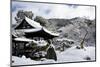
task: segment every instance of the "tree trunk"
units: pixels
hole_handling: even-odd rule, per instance
[[[88,33],[87,31],[80,45],[80,48],[83,49],[84,48],[84,44],[85,38]]]

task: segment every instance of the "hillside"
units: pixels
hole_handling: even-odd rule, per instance
[[[59,38],[66,38],[74,40],[77,42],[78,42],[79,45],[80,43],[84,37],[86,33],[88,33],[85,39],[84,44],[87,46],[95,46],[95,38],[96,40],[95,35],[96,37],[95,31],[96,33],[95,28],[95,20],[92,20],[84,18],[78,17],[74,17],[76,18],[68,19],[51,19],[47,20],[50,22],[54,25],[56,25],[54,27],[56,28],[59,33],[60,31],[60,35]]]

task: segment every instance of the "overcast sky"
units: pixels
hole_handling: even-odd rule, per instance
[[[15,18],[16,14],[18,11],[19,10],[31,11],[36,15],[38,15],[48,19],[51,18],[63,18],[68,19],[76,17],[86,17],[90,19],[94,19],[95,17],[95,7],[91,6],[83,6],[75,5],[71,5],[65,4],[67,5],[63,4],[53,4],[39,3],[35,3],[31,2],[33,3],[29,2],[18,2],[12,1],[12,22],[15,23],[14,16]]]

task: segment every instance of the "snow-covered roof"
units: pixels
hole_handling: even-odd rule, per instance
[[[21,38],[16,38],[13,40],[17,41],[21,41],[28,42],[32,42],[33,40],[34,43],[38,43],[36,41],[31,39],[23,38],[19,37]]]
[[[28,18],[28,17],[25,16],[25,19],[22,20],[26,20],[28,24],[30,24],[32,27],[37,28],[42,28],[42,26],[40,25],[41,24],[33,20]],[[15,28],[19,26],[22,22],[18,23],[17,24],[15,27]]]
[[[43,30],[49,34],[56,36],[59,36],[59,33],[54,33],[50,31],[43,27]]]
[[[15,31],[11,31],[13,32],[11,33],[14,37],[18,37],[16,32]]]
[[[25,33],[32,32],[37,32],[41,30],[43,30],[47,33],[54,36],[59,36],[59,34],[58,33],[54,33],[48,30],[42,26],[40,25],[41,24],[33,20],[28,18],[29,17],[25,17],[25,19],[27,22],[29,24],[35,28],[31,29],[18,29],[18,31],[27,32]],[[16,27],[20,25],[21,23],[16,26]],[[16,28],[16,30],[17,30],[17,29]]]
[[[19,37],[21,38],[16,38],[13,40],[18,41],[29,42],[33,42],[37,44],[37,46],[46,46],[47,44],[47,42],[43,40],[39,41],[36,41],[32,39],[30,39]]]
[[[18,29],[18,31],[27,32],[25,33],[30,32],[36,32],[41,30],[41,28],[37,28],[35,29]],[[16,31],[17,31],[17,30],[16,29]]]
[[[36,28],[42,28],[42,25],[41,27],[40,23],[37,22],[32,20],[27,17],[25,17],[25,20],[32,26]]]

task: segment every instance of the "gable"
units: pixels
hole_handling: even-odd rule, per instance
[[[28,23],[27,22],[24,18],[23,21],[14,29],[31,29],[35,27],[32,26]]]

